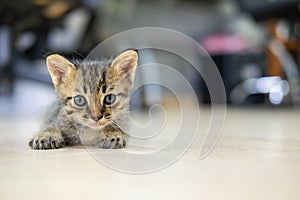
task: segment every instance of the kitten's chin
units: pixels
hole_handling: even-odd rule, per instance
[[[104,128],[107,124],[106,122],[106,124],[102,124],[101,122],[101,124],[96,122],[87,122],[89,123],[84,123],[86,127],[90,128],[91,129],[99,130]]]

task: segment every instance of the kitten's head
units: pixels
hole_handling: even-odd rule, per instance
[[[63,103],[62,104],[68,115],[70,116],[78,123],[85,126],[96,129],[102,128],[109,124],[119,125],[126,114],[130,98],[130,93],[133,87],[136,66],[137,66],[138,55],[136,51],[129,50],[122,53],[112,61],[93,61],[89,62],[73,63],[58,54],[49,55],[46,60],[47,66],[56,90]]]

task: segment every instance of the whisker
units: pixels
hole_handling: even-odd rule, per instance
[[[119,123],[114,120],[112,122],[113,127],[114,125],[116,129],[117,128],[123,132],[125,132],[125,130],[121,127],[123,126],[119,125]]]

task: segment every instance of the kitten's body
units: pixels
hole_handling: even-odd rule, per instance
[[[42,131],[36,134],[29,144],[33,149],[48,149],[59,148],[65,145],[74,145],[78,144],[93,145],[103,148],[121,148],[125,146],[124,133],[126,126],[126,121],[131,90],[133,85],[134,73],[137,62],[137,52],[129,50],[120,55],[113,61],[80,62],[72,63],[58,55],[50,55],[47,59],[47,65],[57,92],[58,96],[56,101],[50,109]]]

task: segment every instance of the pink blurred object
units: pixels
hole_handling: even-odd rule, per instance
[[[236,53],[234,54],[244,53],[248,51],[249,47],[246,41],[239,37],[230,35],[226,35],[222,34],[224,35],[215,35],[209,36],[203,40],[201,44],[202,44],[205,50],[211,55],[227,54],[231,54]]]

